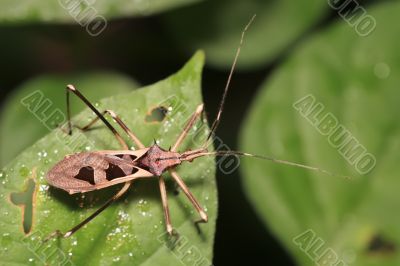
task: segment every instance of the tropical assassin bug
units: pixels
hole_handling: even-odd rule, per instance
[[[236,151],[228,151],[224,150],[209,152],[207,148],[213,139],[213,135],[218,127],[231,80],[246,32],[255,17],[254,15],[243,31],[239,45],[229,74],[216,118],[212,124],[211,128],[203,147],[179,153],[178,149],[193,126],[203,113],[204,104],[200,104],[187,122],[184,128],[173,145],[169,150],[165,150],[155,144],[150,147],[146,147],[113,110],[107,110],[101,113],[71,84],[66,87],[67,114],[68,120],[68,134],[72,135],[72,127],[70,111],[69,97],[71,92],[83,101],[97,116],[89,124],[79,129],[86,131],[100,119],[111,131],[122,146],[123,150],[106,150],[90,152],[83,152],[69,155],[59,162],[47,173],[46,178],[51,186],[65,190],[70,194],[87,192],[101,189],[118,184],[123,184],[122,188],[93,214],[65,233],[57,230],[48,236],[45,241],[57,236],[67,238],[93,219],[115,201],[127,192],[133,181],[142,178],[158,177],[160,191],[167,232],[172,236],[173,232],[167,199],[166,187],[163,174],[168,171],[172,178],[184,193],[199,214],[200,218],[195,224],[208,222],[208,217],[201,205],[176,171],[176,167],[185,162],[191,162],[197,158],[205,156],[224,156],[228,155],[249,156],[284,164],[321,172],[330,175],[334,174],[318,168],[263,156]],[[113,126],[106,120],[105,115],[109,115],[122,129],[137,146],[138,150],[130,150],[126,142]]]

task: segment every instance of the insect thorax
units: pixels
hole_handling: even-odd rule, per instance
[[[167,151],[158,146],[159,145],[154,144],[141,158],[137,160],[138,166],[150,172],[156,176],[160,176],[162,173],[168,169],[181,164],[180,154],[176,152]]]

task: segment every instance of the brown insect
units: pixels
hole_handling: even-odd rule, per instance
[[[167,231],[171,236],[173,232],[168,206],[166,188],[163,174],[168,171],[173,179],[188,198],[200,216],[200,220],[195,223],[204,223],[208,222],[208,216],[185,183],[176,171],[176,167],[185,162],[190,162],[197,158],[204,156],[224,156],[228,155],[249,156],[318,171],[331,175],[331,173],[318,168],[257,155],[235,151],[221,151],[209,152],[207,148],[219,124],[228,90],[244,38],[245,33],[253,20],[255,15],[244,29],[225,88],[218,113],[203,147],[181,153],[177,150],[202,113],[204,104],[200,104],[190,118],[174,144],[169,150],[165,150],[155,144],[147,148],[126,125],[115,112],[108,110],[101,113],[72,85],[66,86],[67,113],[69,134],[72,134],[72,126],[70,116],[69,96],[71,92],[81,99],[97,116],[89,124],[79,129],[86,131],[100,119],[112,132],[123,148],[123,150],[106,150],[90,152],[85,152],[69,155],[59,162],[47,173],[46,178],[50,185],[64,190],[71,194],[97,190],[123,183],[123,187],[99,209],[83,221],[65,233],[57,230],[49,236],[46,240],[56,236],[67,238],[89,222],[125,193],[126,193],[134,180],[142,178],[158,178]],[[110,115],[113,119],[127,134],[139,149],[132,151],[114,127],[105,119],[104,115]]]

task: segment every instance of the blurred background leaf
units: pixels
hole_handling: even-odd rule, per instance
[[[70,195],[63,191],[49,187],[44,176],[53,165],[71,151],[77,131],[70,137],[57,128],[23,152],[0,173],[0,201],[2,218],[0,222],[0,261],[8,265],[26,264],[41,265],[46,264],[53,265],[70,259],[74,265],[176,265],[201,260],[208,265],[212,262],[213,246],[217,208],[217,195],[215,177],[215,165],[212,159],[202,158],[191,164],[182,165],[179,169],[180,174],[209,215],[209,223],[200,226],[201,234],[193,223],[199,218],[184,193],[173,195],[174,186],[169,177],[166,177],[172,222],[184,242],[173,251],[167,247],[171,245],[165,232],[164,216],[161,205],[157,179],[138,180],[124,198],[112,205],[72,237],[43,244],[41,240],[56,229],[68,230],[89,215],[117,191],[114,187],[84,194]],[[202,69],[204,62],[204,54],[200,52],[178,73],[151,86],[101,100],[97,103],[100,110],[113,109],[138,136],[145,145],[152,145],[154,138],[165,149],[178,138],[182,125],[202,101],[200,82]],[[36,184],[33,202],[33,228],[31,234],[26,238],[22,230],[22,209],[9,201],[10,193],[18,193],[27,189],[27,182],[31,177]],[[99,127],[84,134],[88,141],[77,146],[81,150],[120,149],[115,138],[106,127],[99,123]],[[174,108],[179,106],[179,110],[171,109],[163,123],[145,123],[145,119],[149,111],[161,104]],[[181,146],[181,150],[186,150],[196,143],[201,143],[206,138],[206,126],[200,129],[201,121],[195,134],[191,133]],[[93,118],[92,112],[86,109],[72,120],[77,124],[81,125]]]
[[[290,47],[292,43],[324,17],[329,6],[324,1],[312,0],[301,0],[297,1],[283,0],[279,1],[273,0],[215,0],[207,1],[165,14],[165,20],[168,26],[168,32],[175,38],[175,42],[188,54],[200,48],[205,50],[208,58],[208,63],[215,67],[222,68],[230,68],[234,52],[238,45],[242,30],[253,14],[257,14],[256,20],[246,36],[245,44],[238,64],[238,68],[247,70],[261,67],[276,59]]]
[[[92,16],[101,16],[107,18],[113,18],[131,16],[139,16],[148,15],[164,11],[176,7],[200,1],[202,0],[134,0],[130,1],[120,0],[110,2],[106,0],[87,1],[63,0],[50,1],[36,0],[24,0],[16,2],[11,0],[3,0],[0,5],[0,22],[14,23],[19,22],[75,22],[74,17],[81,19],[85,17],[89,18]]]
[[[0,151],[0,167],[4,166],[24,149],[30,146],[41,137],[49,133],[49,129],[33,114],[21,103],[22,99],[37,91],[43,94],[49,101],[48,108],[52,109],[56,108],[66,114],[66,109],[65,88],[67,84],[77,84],[78,88],[90,99],[95,102],[105,97],[129,92],[138,87],[137,83],[124,75],[107,72],[99,72],[94,73],[71,75],[45,75],[26,82],[18,88],[14,90],[13,94],[9,96],[4,105],[3,110],[0,115],[0,146],[2,147]],[[71,113],[75,114],[84,109],[85,105],[78,100],[74,99],[71,102]],[[42,111],[45,112],[48,104],[42,107]]]
[[[323,247],[316,251],[320,254],[328,248],[332,248],[340,258],[352,265],[398,265],[400,261],[398,250],[400,243],[399,232],[400,216],[395,210],[400,198],[397,190],[400,185],[398,175],[399,170],[400,124],[399,112],[400,92],[398,88],[400,81],[400,56],[398,52],[400,27],[392,27],[397,23],[400,10],[400,3],[386,3],[369,8],[368,13],[378,22],[375,31],[367,37],[359,37],[354,29],[342,21],[317,34],[294,51],[293,55],[266,81],[255,100],[243,128],[241,149],[258,154],[268,153],[276,157],[318,166],[334,172],[358,177],[348,181],[322,174],[252,159],[243,159],[242,169],[244,186],[247,194],[266,226],[270,228],[300,265],[312,265],[312,258],[292,242],[295,237],[310,229],[325,242]],[[327,136],[323,136],[304,118],[291,105],[308,94],[314,95],[317,102],[321,102],[326,108],[324,113],[331,112],[369,152],[376,156],[377,164],[373,171],[365,176],[359,176],[355,170],[328,141]]]

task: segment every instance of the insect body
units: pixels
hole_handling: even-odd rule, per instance
[[[168,172],[193,205],[201,218],[196,223],[208,222],[208,218],[205,211],[175,169],[179,165],[185,162],[191,162],[197,158],[204,156],[218,156],[233,155],[254,157],[279,163],[322,172],[331,175],[331,173],[318,168],[272,158],[234,151],[221,151],[209,152],[207,148],[219,124],[232,75],[239,55],[245,32],[252,21],[254,16],[243,32],[240,44],[235,57],[225,88],[217,116],[212,125],[211,130],[203,146],[199,148],[183,152],[178,152],[179,147],[203,112],[204,105],[200,104],[187,122],[183,130],[169,150],[165,150],[155,144],[150,147],[146,147],[119,117],[113,110],[107,110],[101,113],[72,85],[66,86],[67,98],[68,133],[72,135],[72,126],[70,116],[69,96],[72,91],[82,101],[98,116],[80,130],[86,131],[100,119],[114,135],[122,147],[122,150],[108,150],[78,153],[67,156],[59,162],[47,173],[46,178],[50,185],[64,190],[71,194],[92,191],[119,184],[123,184],[122,188],[100,208],[90,216],[64,234],[57,230],[46,238],[46,241],[55,236],[68,237],[89,222],[116,200],[126,193],[134,180],[142,178],[158,178],[161,197],[167,232],[172,235],[173,231],[170,217],[165,183],[163,174]],[[126,142],[113,126],[105,119],[105,115],[110,115],[135,144],[137,150],[130,150]]]
[[[148,148],[133,151],[129,150],[85,152],[68,155],[51,169],[47,174],[47,180],[50,185],[65,190],[70,194],[87,192],[100,189],[114,185],[141,178],[154,177],[159,177],[166,171],[179,165],[185,161],[191,161],[195,158],[206,155],[207,150],[202,149],[181,153],[164,150],[156,144]],[[63,178],[58,177],[63,176]]]
[[[119,192],[110,199],[98,210],[82,222],[64,234],[57,230],[46,239],[47,240],[54,236],[69,237],[105,209],[113,202],[123,195],[129,188],[134,180],[142,178],[158,177],[159,185],[168,234],[173,234],[173,228],[170,220],[165,183],[162,174],[168,171],[178,185],[189,199],[198,212],[201,218],[198,222],[208,222],[208,217],[194,196],[174,168],[186,161],[191,161],[199,157],[209,155],[206,147],[181,153],[176,151],[184,140],[190,130],[199,118],[203,111],[203,104],[199,105],[170,150],[164,150],[156,144],[146,148],[137,137],[113,111],[107,110],[101,113],[72,85],[67,85],[67,107],[69,134],[72,134],[72,126],[70,120],[69,95],[71,91],[80,98],[98,116],[80,130],[88,130],[99,118],[109,128],[125,150],[108,150],[78,153],[67,156],[59,162],[47,173],[46,178],[50,185],[64,190],[71,194],[88,192],[123,183],[124,185]],[[134,142],[138,150],[129,150],[127,144],[116,130],[105,118],[106,114],[110,115],[121,127]]]

